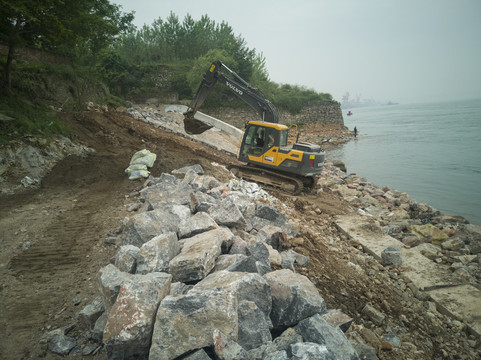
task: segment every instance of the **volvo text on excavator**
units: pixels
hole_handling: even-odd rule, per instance
[[[189,107],[188,111],[184,113],[184,126],[187,133],[192,134],[200,134],[212,127],[194,118],[195,114],[203,103],[217,82],[223,84],[235,94],[252,107],[261,116],[259,121],[252,120],[247,122],[237,158],[248,165],[244,166],[230,166],[229,168],[237,177],[277,187],[292,193],[298,193],[305,187],[312,187],[315,181],[314,177],[322,172],[325,154],[319,145],[298,141],[298,134],[294,138],[293,144],[289,144],[289,127],[279,123],[278,113],[273,104],[263,96],[259,90],[252,87],[239,76],[220,61],[215,61],[206,72],[194,98]]]

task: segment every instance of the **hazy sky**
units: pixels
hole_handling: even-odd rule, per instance
[[[126,12],[135,11],[134,23],[138,28],[159,18],[166,19],[172,10],[182,23],[187,12],[197,21],[204,14],[219,24],[225,20],[245,41],[248,47],[264,55],[271,81],[300,85],[332,94],[335,100],[341,101],[343,95],[348,91],[352,97],[359,95],[365,99],[406,103],[429,102],[481,98],[481,0],[231,0],[213,1],[191,0],[110,0],[121,5]]]

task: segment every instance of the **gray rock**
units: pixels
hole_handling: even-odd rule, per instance
[[[355,360],[359,359],[357,354],[353,347],[339,327],[334,327],[328,324],[319,314],[316,314],[311,317],[301,321],[295,328],[298,333],[302,336],[305,342],[309,342],[321,345],[326,347],[329,357],[325,357],[326,359],[347,360]]]
[[[272,295],[272,306],[271,317],[274,327],[287,327],[296,324],[300,321],[309,317],[317,313],[324,313],[326,306],[324,300],[320,295],[314,284],[306,277],[300,274],[296,274],[289,270],[284,269],[265,274],[264,278],[270,286]]]
[[[288,328],[278,337],[273,341],[272,347],[273,351],[285,351],[290,358],[292,355],[292,351],[291,346],[297,343],[302,343],[303,339],[301,335],[297,333],[294,328]]]
[[[209,215],[214,219],[217,224],[226,226],[228,227],[245,228],[247,224],[246,220],[237,206],[231,199],[227,198],[222,200],[217,204],[211,207],[208,211]]]
[[[99,288],[103,303],[105,307],[107,312],[109,312],[111,307],[115,302],[120,289],[120,285],[125,282],[129,281],[131,276],[133,275],[123,272],[116,268],[113,264],[109,264],[98,271],[97,277]]]
[[[276,351],[266,355],[264,358],[264,360],[289,360],[289,358],[286,351]]]
[[[246,255],[238,254],[228,254],[224,255],[221,255],[217,258],[213,272],[224,270],[225,270],[231,266],[232,266],[247,258],[247,256]]]
[[[169,232],[155,237],[142,245],[138,254],[136,274],[146,274],[152,272],[169,272],[169,264],[172,259],[179,254],[181,250],[181,246],[175,233]]]
[[[176,282],[171,284],[169,295],[182,295],[187,293],[193,286],[191,285],[187,285],[183,283],[179,282]]]
[[[86,306],[78,313],[77,318],[80,324],[86,329],[92,329],[95,324],[97,320],[102,314],[105,310],[102,300],[99,298]]]
[[[92,331],[91,337],[95,342],[100,343],[102,342],[102,339],[105,328],[108,318],[108,313],[104,312],[97,320]]]
[[[402,266],[402,258],[401,253],[399,248],[390,246],[382,251],[381,254],[382,261],[384,265],[387,265]]]
[[[192,171],[200,175],[204,174],[204,171],[201,165],[199,164],[194,164],[194,165],[182,167],[182,168],[174,170],[170,173],[175,174],[186,174],[188,171]]]
[[[287,234],[280,227],[268,225],[260,229],[257,235],[261,240],[261,241],[265,242],[270,245],[275,249],[282,252],[284,248],[287,243]]]
[[[376,349],[362,342],[351,342],[354,348],[357,353],[360,360],[376,360],[380,359],[377,356]]]
[[[243,256],[237,261],[233,264],[226,268],[227,271],[234,272],[258,273],[257,260],[252,256]]]
[[[93,354],[93,353],[98,347],[98,345],[86,345],[82,350],[82,354],[83,356],[87,356]]]
[[[256,211],[255,215],[260,218],[266,219],[266,220],[270,221],[275,224],[280,223],[280,225],[283,225],[287,220],[287,218],[285,214],[281,212],[275,207],[271,205],[264,203],[257,203],[256,207]]]
[[[114,265],[121,271],[129,273],[135,273],[137,265],[137,260],[138,254],[140,249],[138,247],[131,245],[124,245],[119,248],[115,256]]]
[[[172,232],[177,233],[181,222],[189,218],[191,214],[189,208],[183,205],[167,204],[162,208],[134,215],[133,217],[129,218],[123,232],[124,234],[123,245],[133,245],[140,248],[144,243],[150,240],[154,237],[165,233]]]
[[[193,287],[192,291],[199,293],[207,290],[216,289],[220,287],[225,291],[235,295],[237,298],[238,305],[241,301],[250,301],[254,302],[264,315],[266,320],[271,328],[269,315],[272,310],[272,300],[270,287],[264,278],[258,274],[252,273],[236,273],[225,271],[221,271],[211,274]]]
[[[321,315],[321,317],[330,325],[335,327],[339,327],[345,334],[353,322],[355,320],[354,319],[348,316],[341,311],[337,309],[332,309]]]
[[[155,210],[164,208],[167,204],[186,205],[190,205],[190,195],[194,191],[191,185],[179,181],[173,176],[175,180],[165,177],[163,181],[140,191],[142,198],[149,202]]]
[[[341,160],[332,160],[332,164],[333,166],[338,168],[345,173],[347,172],[347,169],[345,163]]]
[[[182,182],[187,184],[191,184],[197,176],[198,175],[194,170],[190,169],[185,173],[183,180],[182,178]]]
[[[194,191],[199,191],[206,192],[222,185],[219,181],[212,176],[206,175],[200,175],[196,177],[195,177],[191,183],[192,189],[193,187]]]
[[[267,322],[265,316],[253,301],[240,301],[238,309],[239,322],[238,339],[238,344],[242,346],[244,349],[249,350],[256,348],[262,345],[263,343],[272,341],[272,337],[270,331],[272,325],[271,321]]]
[[[203,212],[208,212],[209,209],[218,202],[215,198],[205,193],[199,191],[192,193],[190,196],[190,206],[192,213]]]
[[[289,269],[293,271],[294,271],[294,265],[296,262],[299,266],[303,267],[307,266],[309,262],[309,258],[308,257],[298,253],[295,251],[291,249],[290,249],[280,253],[282,259],[282,263],[281,264],[282,268]]]
[[[234,236],[232,240],[234,242],[233,243],[228,252],[228,253],[232,255],[237,254],[247,255],[248,253],[247,246],[247,242],[240,237],[238,236]]]
[[[56,335],[50,340],[48,344],[48,348],[50,351],[63,356],[68,355],[71,351],[76,345],[76,341],[74,338],[66,336],[67,335]]]
[[[117,357],[121,355],[125,358],[142,358],[148,355],[155,317],[160,301],[169,293],[172,276],[165,273],[150,273],[146,275],[133,275],[130,281],[121,285],[118,297],[110,312],[104,332],[103,337],[103,341],[106,346],[108,353]]]
[[[384,341],[388,343],[394,348],[400,348],[402,344],[400,338],[394,334],[385,334],[380,338]]]
[[[459,237],[454,237],[446,240],[441,243],[441,248],[445,250],[452,251],[456,251],[461,249],[465,244],[463,239]]]
[[[247,218],[255,214],[255,204],[251,202],[251,201],[248,196],[238,191],[232,191],[227,194],[225,198],[228,199],[234,203],[235,203],[245,218]]]
[[[220,228],[202,233],[185,240],[183,249],[180,254],[173,258],[170,263],[170,272],[175,280],[186,283],[201,280],[214,268],[216,259],[221,253],[221,249],[223,242],[227,241],[233,237],[231,231],[225,228]]]
[[[217,329],[215,329],[213,335],[213,343],[216,356],[219,360],[231,360],[246,359],[248,358],[248,354],[246,350],[242,348],[242,346],[237,343],[233,341],[227,336]]]
[[[182,358],[184,360],[212,360],[210,356],[202,349],[195,351],[192,353]]]
[[[379,326],[384,322],[385,316],[379,311],[372,306],[368,304],[366,304],[361,313],[375,324]]]
[[[237,338],[238,322],[237,307],[230,294],[220,289],[197,293],[190,292],[184,295],[168,296],[161,302],[156,317],[150,350],[150,359],[174,359],[193,350],[213,345],[213,331],[218,329],[233,339]]]
[[[269,252],[267,248],[263,242],[257,241],[258,242],[249,243],[248,246],[248,250],[251,255],[258,261],[266,264],[270,264],[269,257]]]
[[[338,360],[333,356],[331,355],[325,345],[321,345],[314,343],[308,342],[303,343],[293,344],[291,348],[292,354],[291,360],[308,360],[312,359],[321,360]]]
[[[183,220],[179,226],[179,239],[181,239],[194,236],[200,233],[216,229],[218,226],[217,224],[211,216],[204,212],[200,212],[187,219]]]

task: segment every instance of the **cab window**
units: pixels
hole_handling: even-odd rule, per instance
[[[280,130],[279,132],[280,138],[279,145],[280,147],[284,147],[287,146],[288,136],[288,130]]]

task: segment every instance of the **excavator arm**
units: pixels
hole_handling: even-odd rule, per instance
[[[200,85],[189,107],[188,111],[184,113],[184,127],[187,133],[192,134],[200,134],[212,127],[194,118],[195,114],[202,105],[212,90],[215,84],[219,82],[224,85],[237,96],[253,108],[259,115],[262,121],[273,123],[279,123],[277,111],[271,102],[266,99],[258,89],[252,87],[239,76],[220,61],[215,61],[206,72]]]

